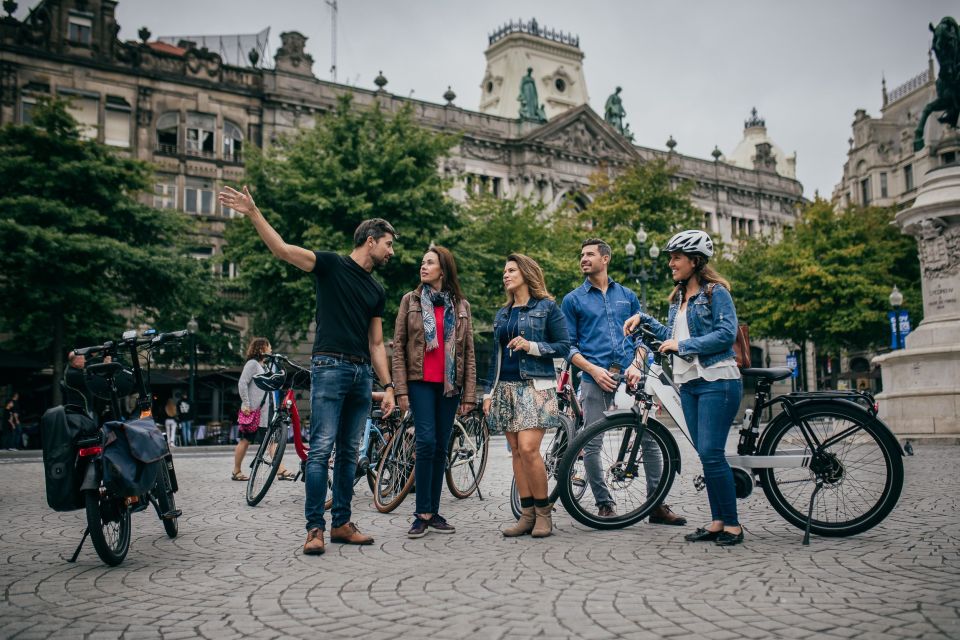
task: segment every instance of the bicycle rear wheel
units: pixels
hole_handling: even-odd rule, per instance
[[[389,513],[400,505],[413,486],[415,463],[415,439],[412,418],[403,421],[391,441],[377,468],[374,496],[374,505],[381,513]]]
[[[548,485],[548,499],[552,505],[557,501],[559,494],[559,483],[557,482],[560,463],[566,453],[573,434],[573,419],[562,413],[559,417],[562,424],[554,430],[546,433],[541,443],[540,451],[546,468]],[[515,518],[519,519],[521,512],[520,498],[514,477],[511,483],[511,495],[510,502],[511,510]],[[582,461],[579,466],[575,464],[569,472],[578,476],[581,483],[583,483]]]
[[[101,494],[100,489],[85,492],[85,509],[88,529],[96,552],[103,562],[110,566],[117,566],[123,561],[129,550],[131,535],[131,521],[130,512],[123,498],[108,494]]]
[[[278,413],[268,428],[264,437],[251,464],[251,472],[247,484],[246,499],[249,506],[256,506],[265,496],[275,478],[285,452],[287,428],[282,413]]]
[[[157,511],[169,538],[175,538],[178,534],[178,515],[173,488],[167,466],[166,459],[159,461],[160,467],[158,477],[152,492],[157,502]]]
[[[679,467],[678,449],[669,431],[657,421],[649,419],[638,447],[636,441],[639,426],[636,418],[631,412],[605,418],[585,428],[572,442],[558,469],[560,499],[570,515],[579,522],[596,529],[619,529],[633,524],[648,516],[667,496]],[[614,515],[599,516],[599,498],[594,491],[601,493],[605,503],[613,502]],[[580,458],[583,451],[584,475],[579,483],[573,470]],[[597,454],[588,454],[585,450],[589,445],[598,449]],[[636,460],[631,464],[632,452],[636,448]],[[585,491],[588,483],[592,491]],[[609,496],[603,496],[604,487]]]
[[[805,530],[811,495],[819,480],[824,483],[816,497],[810,531],[818,535],[840,537],[858,534],[871,528],[883,520],[895,506],[902,490],[904,475],[902,458],[897,440],[881,422],[860,408],[836,401],[802,405],[796,408],[799,419],[807,424],[819,442],[827,444],[817,454],[809,448],[800,427],[781,413],[766,430],[758,447],[758,455],[797,455],[810,456],[809,465],[801,467],[762,469],[760,475],[763,490],[772,507],[792,525]]]
[[[447,485],[452,495],[460,499],[467,498],[476,491],[483,476],[487,462],[489,443],[489,430],[485,421],[475,413],[455,419],[448,451],[447,466],[445,473]]]

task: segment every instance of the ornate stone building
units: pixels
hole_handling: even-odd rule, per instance
[[[315,78],[303,34],[284,32],[271,69],[261,65],[264,56],[254,52],[245,66],[226,64],[220,54],[186,40],[153,39],[148,27],[139,29],[140,41],[120,41],[115,12],[117,0],[40,0],[23,20],[12,18],[16,3],[9,0],[3,4],[9,15],[0,19],[0,124],[29,122],[32,107],[40,96],[70,97],[73,111],[87,135],[157,167],[153,204],[179,210],[201,220],[203,231],[193,252],[197,258],[211,259],[212,269],[227,279],[236,276],[235,266],[222,262],[223,230],[233,212],[220,208],[214,195],[226,184],[236,184],[244,173],[244,153],[248,146],[268,147],[278,136],[312,126],[316,116],[332,109],[341,93],[352,92],[356,109],[370,108],[375,102],[390,113],[409,103],[423,127],[461,133],[461,141],[440,169],[453,179],[452,197],[463,199],[469,191],[485,190],[499,197],[532,196],[555,207],[568,202],[582,208],[588,204],[589,175],[601,169],[615,171],[634,162],[665,158],[676,167],[678,177],[694,181],[694,202],[704,213],[704,226],[732,245],[740,235],[773,234],[793,221],[803,193],[792,160],[784,157],[752,120],[746,123],[744,140],[728,162],[717,148],[710,159],[681,154],[671,137],[665,150],[635,144],[590,108],[578,38],[529,23],[508,25],[491,35],[479,111],[459,107],[451,89],[436,103],[391,94],[383,73],[374,80],[375,89],[365,90]],[[520,120],[518,94],[525,66],[530,68],[547,121]],[[775,364],[784,363],[784,350],[762,345]]]

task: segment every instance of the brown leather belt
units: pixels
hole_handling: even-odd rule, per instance
[[[370,363],[369,359],[362,357],[348,354],[329,352],[314,352],[312,356],[322,356],[329,357],[351,363],[352,364],[368,364]]]

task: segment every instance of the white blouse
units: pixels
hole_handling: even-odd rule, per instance
[[[674,382],[680,384],[700,378],[706,381],[712,381],[730,379],[739,379],[741,375],[734,356],[706,367],[702,366],[698,356],[694,355],[692,362],[688,362],[676,356],[673,357],[672,364]],[[682,308],[677,314],[674,321],[674,336],[678,343],[691,338],[687,321],[687,308]]]

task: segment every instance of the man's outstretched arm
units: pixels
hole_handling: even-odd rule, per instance
[[[218,199],[221,204],[234,210],[248,218],[273,255],[307,272],[312,272],[315,266],[316,258],[314,253],[304,248],[286,243],[270,225],[257,207],[246,186],[241,192],[227,186],[218,194]]]

